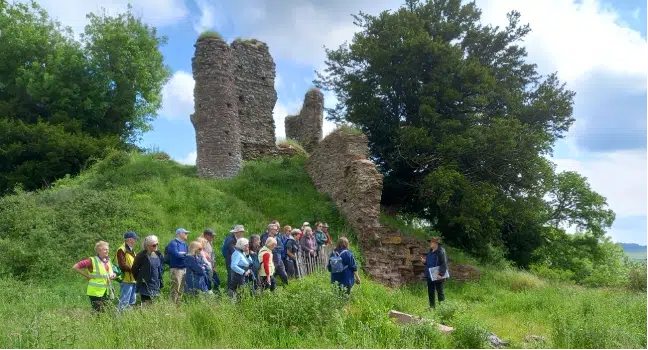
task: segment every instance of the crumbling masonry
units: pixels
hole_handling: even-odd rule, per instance
[[[335,202],[338,208],[355,230],[365,258],[365,271],[378,281],[389,286],[398,286],[405,283],[421,279],[425,268],[418,258],[426,254],[429,246],[427,242],[411,237],[404,236],[399,230],[380,223],[380,205],[383,177],[372,162],[368,160],[368,146],[367,137],[363,134],[345,129],[338,129],[322,140],[306,161],[306,169],[318,191],[328,194]],[[449,270],[452,278],[463,281],[479,278],[478,271],[467,265],[450,264]]]
[[[192,62],[192,67],[195,84],[194,90],[195,112],[191,116],[191,121],[195,129],[196,135],[197,153],[196,166],[198,175],[202,177],[232,177],[238,173],[242,165],[240,137],[240,127],[237,106],[237,93],[235,83],[235,62],[231,49],[226,42],[219,38],[210,37],[199,39],[195,45],[196,49]]]
[[[195,113],[190,117],[196,132],[197,154],[196,164],[198,175],[202,177],[232,177],[238,173],[242,165],[242,161],[278,154],[275,143],[275,126],[272,113],[277,99],[277,94],[274,88],[275,72],[275,64],[265,43],[255,40],[235,40],[230,47],[224,40],[214,37],[198,38],[195,45],[196,49],[192,62],[192,66],[195,83],[194,93]]]
[[[301,111],[298,115],[285,117],[285,129],[286,137],[295,140],[301,144],[308,153],[313,152],[322,138],[323,132],[323,119],[324,97],[322,93],[319,89],[313,88],[306,93]]]
[[[238,98],[238,113],[240,128],[242,158],[246,160],[255,159],[266,156],[276,155],[275,123],[273,117],[273,110],[277,100],[277,94],[274,87],[276,72],[276,66],[269,52],[268,46],[264,43],[256,40],[242,40],[236,39],[231,46],[236,64],[235,73]]]

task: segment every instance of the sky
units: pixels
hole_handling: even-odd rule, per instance
[[[530,24],[532,31],[524,42],[529,53],[528,60],[537,64],[541,74],[556,72],[568,88],[576,92],[574,111],[575,122],[566,137],[557,143],[552,159],[560,170],[575,170],[587,178],[592,188],[606,198],[609,205],[616,213],[616,219],[608,234],[616,241],[646,244],[647,232],[646,200],[647,138],[647,78],[646,1],[640,0],[476,0],[477,5],[482,11],[482,23],[506,26],[506,13],[515,9],[521,13],[521,22]],[[403,0],[132,0],[134,13],[167,37],[168,44],[160,48],[173,74],[163,90],[163,106],[153,124],[153,130],[143,135],[140,146],[156,148],[169,154],[173,159],[186,164],[195,164],[196,150],[195,133],[189,117],[193,110],[193,80],[191,70],[191,60],[197,35],[206,30],[217,30],[228,42],[238,37],[258,39],[267,43],[277,66],[277,78],[275,82],[278,98],[274,111],[277,139],[285,138],[283,121],[286,115],[297,113],[301,107],[304,95],[311,86],[315,71],[324,69],[325,47],[336,48],[345,41],[350,41],[357,28],[353,25],[351,15],[360,12],[376,14],[384,10],[395,10],[403,4]],[[52,16],[77,32],[83,31],[87,13],[100,11],[102,7],[111,15],[125,11],[129,0],[113,0],[110,5],[98,0],[40,0],[39,4]],[[336,101],[332,94],[325,92],[325,106],[333,106]],[[323,129],[326,135],[336,127],[326,121]]]

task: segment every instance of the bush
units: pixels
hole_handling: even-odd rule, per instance
[[[628,280],[628,286],[631,290],[647,292],[647,264],[643,263],[633,262],[630,267],[629,271]]]
[[[537,289],[545,286],[546,283],[534,275],[525,271],[519,271],[511,269],[506,269],[496,272],[497,273],[490,271],[491,279],[499,286],[515,292]]]
[[[475,320],[468,316],[463,316],[458,318],[455,324],[455,328],[452,334],[456,348],[475,349],[482,349],[487,347],[488,331],[480,324]]]
[[[435,313],[438,317],[439,322],[446,325],[451,323],[451,322],[457,314],[460,314],[465,311],[464,305],[452,300],[448,300],[440,303],[440,305],[436,308]]]
[[[567,270],[559,269],[555,268],[551,268],[543,264],[534,264],[530,266],[530,271],[534,274],[540,277],[551,281],[562,282],[574,282],[574,272]]]

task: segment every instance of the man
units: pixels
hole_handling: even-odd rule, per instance
[[[444,248],[440,246],[441,241],[440,237],[436,236],[430,239],[430,249],[428,253],[425,257],[421,256],[421,261],[426,264],[425,274],[428,290],[429,308],[435,308],[435,290],[437,292],[439,304],[445,300],[444,287],[444,280],[449,277],[447,266],[447,256]],[[430,274],[434,271],[434,274]]]
[[[169,262],[171,278],[171,298],[177,305],[181,299],[184,289],[186,269],[185,261],[188,251],[188,247],[186,243],[188,231],[183,228],[178,228],[176,231],[176,238],[169,243],[165,252],[165,255],[169,255]]]
[[[265,242],[267,238],[271,237],[275,238],[277,242],[275,246],[272,250],[272,256],[275,269],[275,274],[279,275],[284,285],[288,285],[288,280],[286,270],[282,258],[284,250],[284,246],[283,241],[280,237],[277,237],[278,227],[276,224],[270,223],[267,227],[267,232],[262,236],[261,240],[262,246],[265,246]]]
[[[297,270],[297,254],[299,250],[299,243],[293,235],[298,233],[301,231],[298,229],[293,229],[290,231],[288,231],[285,237],[284,242],[285,247],[284,248],[285,255],[284,260],[285,269],[288,276],[292,277],[296,277],[298,275]]]
[[[232,273],[231,266],[231,262],[232,254],[234,253],[236,244],[239,238],[243,237],[245,230],[243,225],[235,225],[230,232],[231,234],[226,237],[223,243],[222,252],[223,257],[224,255],[226,265],[227,275],[227,285],[229,286],[231,281]]]
[[[264,246],[266,240],[269,236],[268,230],[266,230],[261,236],[261,246]],[[273,220],[269,223],[276,225],[278,231],[280,227],[280,224],[278,220]],[[280,237],[275,237],[276,239]]]
[[[134,232],[127,232],[124,236],[124,243],[117,250],[116,255],[119,268],[124,272],[123,280],[119,283],[120,287],[120,293],[118,306],[118,310],[121,311],[125,308],[130,306],[134,306],[136,301],[136,281],[133,275],[132,268],[135,258],[135,254],[133,248],[139,238]]]
[[[214,290],[217,292],[219,291],[220,279],[216,271],[215,260],[215,255],[213,251],[213,247],[212,245],[215,234],[213,230],[209,228],[206,228],[201,236],[207,241],[205,248],[205,252],[206,251],[210,258],[209,262],[212,267],[209,273],[209,280],[213,283],[210,283],[210,289]]]

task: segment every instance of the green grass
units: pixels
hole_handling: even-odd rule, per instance
[[[235,305],[227,297],[187,298],[179,308],[168,302],[168,271],[162,301],[148,308],[117,315],[113,305],[105,315],[93,316],[85,291],[85,281],[69,269],[75,262],[92,254],[94,242],[100,239],[109,240],[113,254],[126,230],[134,230],[142,236],[156,232],[164,248],[178,225],[191,230],[190,240],[208,226],[217,232],[215,247],[219,249],[223,238],[233,224],[242,223],[253,233],[261,233],[269,220],[276,218],[283,224],[299,225],[304,221],[327,221],[335,237],[343,233],[351,238],[356,249],[354,234],[330,201],[314,189],[311,180],[303,169],[304,157],[247,162],[239,176],[228,180],[197,179],[194,167],[180,165],[153,155],[114,153],[77,177],[60,180],[54,188],[34,193],[24,193],[0,198],[0,275],[0,345],[12,348],[217,348],[484,348],[486,331],[492,331],[515,347],[592,348],[646,348],[646,292],[620,289],[584,288],[569,284],[552,283],[528,273],[507,268],[482,266],[483,276],[479,282],[461,284],[451,280],[446,285],[446,302],[434,311],[427,310],[426,287],[421,282],[392,290],[373,282],[365,275],[348,300],[331,289],[326,273],[278,287],[276,294],[244,299]],[[402,326],[388,319],[387,312],[392,309],[443,322],[457,329],[450,335],[441,334],[428,324]],[[473,259],[458,250],[446,247],[450,261],[476,264]],[[525,343],[526,335],[539,335],[547,338],[545,343]],[[217,263],[221,279],[225,276],[222,258],[219,253]],[[389,223],[408,229],[397,220]]]
[[[203,31],[199,36],[198,40],[201,40],[207,38],[212,38],[221,39],[222,41],[222,37],[218,32],[214,31]]]

